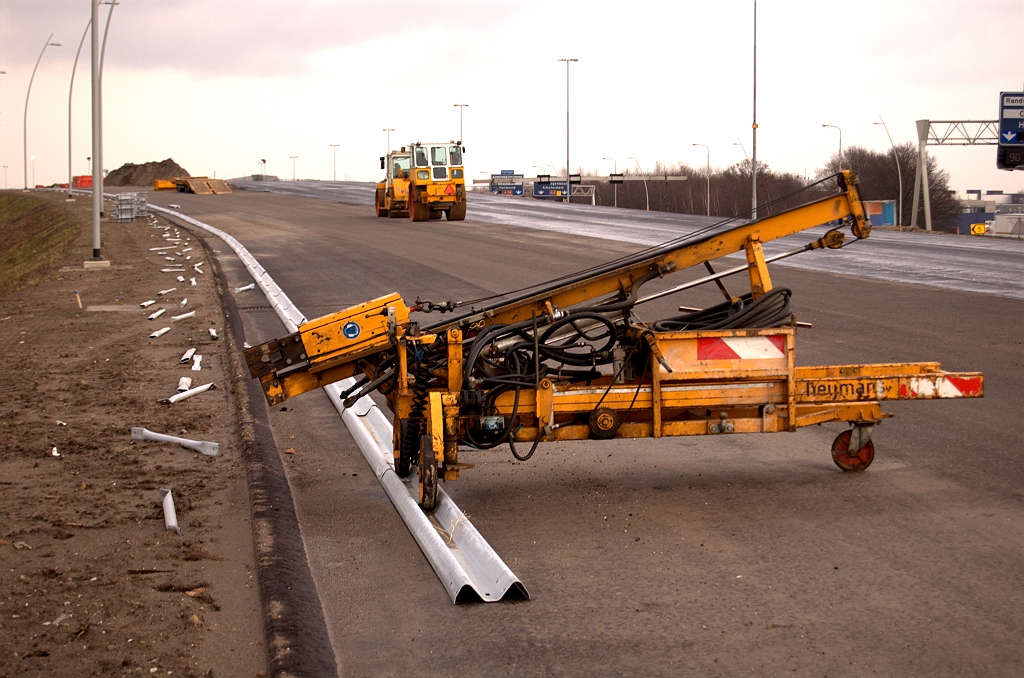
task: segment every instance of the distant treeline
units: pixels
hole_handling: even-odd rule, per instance
[[[758,216],[767,216],[796,206],[835,191],[835,185],[830,182],[819,183],[843,169],[851,169],[857,174],[862,200],[899,200],[899,180],[893,152],[878,152],[854,146],[844,149],[843,158],[836,152],[811,180],[792,173],[774,171],[765,162],[757,162]],[[618,185],[618,207],[657,211],[707,215],[708,173],[706,167],[695,167],[681,162],[670,166],[659,162],[652,171],[641,174],[687,176],[687,181],[648,180],[644,181],[627,181]],[[710,215],[724,217],[749,217],[751,210],[751,161],[745,160],[723,169],[712,168],[710,175]],[[938,168],[934,158],[928,157],[928,172],[933,224],[937,229],[951,226],[960,210],[959,203],[950,189],[948,173]],[[913,142],[895,147],[900,164],[903,183],[903,224],[909,224],[918,154]],[[596,204],[611,206],[614,201],[614,185],[601,182],[595,186]],[[576,197],[573,202],[589,202],[589,198]],[[588,172],[580,168],[580,174],[597,175],[597,171]],[[923,212],[919,217],[919,226],[923,228]],[[642,173],[626,170],[626,176]]]

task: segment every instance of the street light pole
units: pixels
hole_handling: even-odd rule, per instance
[[[611,160],[614,164],[614,173],[618,175],[617,168],[617,160],[614,158],[604,157],[603,160]],[[618,183],[613,184],[614,196],[614,207],[617,207],[617,189]]]
[[[73,192],[72,141],[72,98],[74,81],[77,67],[77,64],[84,41],[91,27],[91,17],[84,31],[77,51],[73,66],[69,90],[68,119],[68,170],[69,174],[68,189],[68,199],[73,200]]]
[[[461,146],[463,139],[463,109],[470,104],[454,104],[453,107],[459,107],[460,111],[460,126],[459,143]]]
[[[387,132],[387,146],[386,153],[390,153],[392,149],[390,143],[390,133],[396,130],[393,128],[383,128],[382,132],[383,131]]]
[[[293,161],[293,182],[297,181],[296,180],[296,160],[298,156],[289,156]]]
[[[873,123],[876,125],[881,124],[885,130],[890,142],[898,172],[899,186],[899,198],[898,221],[898,227],[901,232],[902,228],[903,187],[901,169],[897,153],[889,131],[880,113],[879,116],[881,123]]]
[[[333,150],[333,181],[337,182],[336,181],[336,150],[339,144],[330,144]]]
[[[99,217],[103,217],[104,174],[103,165],[102,84],[103,70],[107,37],[114,7],[118,3],[114,0],[98,2],[93,0],[94,12],[92,20],[94,35],[97,36],[98,4],[106,4],[110,6],[104,30],[96,75],[97,79],[94,88],[96,98],[94,102],[94,114],[98,119],[97,127],[98,139],[97,148],[94,148],[94,154],[98,171],[94,175],[94,197],[99,196]],[[99,220],[97,219],[94,225],[94,257],[99,259],[100,245],[101,238]],[[93,47],[95,51],[96,42],[94,38]]]
[[[650,210],[649,199],[649,194],[647,181],[646,177],[643,181],[645,189],[646,210],[649,211]],[[638,160],[634,154],[630,156],[636,164],[637,168],[641,175],[643,175],[643,172]]]
[[[756,120],[756,91],[757,79],[756,75],[757,71],[756,45],[757,31],[757,0],[754,0],[753,15],[753,107],[751,164],[752,186],[751,219],[757,220],[757,187],[756,174],[757,166],[756,143],[756,135],[758,127]]]
[[[710,148],[705,144],[694,143],[693,146],[701,146],[706,148],[707,152],[707,197],[706,199],[707,215],[710,216]]]
[[[53,34],[51,33],[43,47],[38,58],[32,73],[28,87],[26,98],[23,125],[23,165],[25,190],[28,190],[28,164],[27,141],[27,117],[29,98],[31,89],[38,66],[47,47],[50,46],[60,46],[60,43],[55,43],[51,42]]]
[[[570,138],[570,117],[569,113],[570,109],[569,104],[570,103],[569,94],[570,90],[569,83],[570,64],[579,60],[575,58],[565,58],[558,61],[566,63],[567,74],[566,97],[567,121],[566,144],[567,148],[566,155],[566,186],[567,190],[566,199],[566,204],[571,203],[571,197],[572,193],[571,184],[570,153],[570,146],[569,142]]]
[[[840,127],[833,125],[826,124],[822,124],[822,128],[834,128],[838,130],[839,134],[839,159],[842,164],[844,161],[842,142],[842,132]]]

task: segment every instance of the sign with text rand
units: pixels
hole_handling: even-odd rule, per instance
[[[1013,170],[1024,166],[1024,92],[1000,92],[999,139],[997,149],[997,169]]]

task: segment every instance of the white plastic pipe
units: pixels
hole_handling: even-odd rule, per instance
[[[152,339],[158,338],[169,331],[170,331],[171,327],[165,327],[156,331],[149,335],[149,338]]]
[[[172,494],[170,489],[161,488],[159,491],[165,520],[165,529],[174,531],[180,535],[181,530],[178,524]]]
[[[158,296],[162,296],[176,290],[176,289],[177,288],[173,287],[168,289],[162,290],[157,293]]]
[[[250,284],[243,286],[235,288],[235,293],[252,290],[256,289],[255,288],[255,283],[250,283]]]
[[[207,456],[218,456],[219,444],[214,442],[194,440],[153,432],[143,427],[132,427],[131,432],[132,440],[164,442],[174,443],[191,450],[199,452]]]
[[[152,305],[156,303],[156,301],[154,300],[148,300],[139,304],[140,308],[145,308]]]
[[[191,388],[192,378],[190,377],[180,377],[176,391],[180,393],[185,392]]]
[[[180,364],[186,364],[190,362],[197,349],[195,348],[190,348],[183,354],[180,360]]]
[[[193,396],[204,392],[211,389],[216,388],[215,384],[211,382],[211,383],[190,389],[182,393],[172,396],[166,400],[171,404],[180,402]]]
[[[161,308],[156,311],[149,316],[148,315],[148,320],[152,321],[158,318],[166,312],[166,309]]]
[[[218,339],[218,335],[216,329],[210,327],[209,332],[210,336],[212,340],[216,340]]]
[[[172,321],[176,322],[194,317],[196,312],[195,311],[191,311],[186,313],[171,317]]]
[[[188,298],[186,297],[187,298],[183,298],[179,305],[180,308],[184,308],[187,304],[188,302]],[[180,276],[179,277],[180,282],[184,282],[184,278]]]

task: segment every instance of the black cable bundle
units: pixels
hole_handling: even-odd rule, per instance
[[[656,332],[777,327],[791,322],[791,291],[787,288],[775,288],[753,301],[751,293],[741,296],[738,300],[726,302],[695,312],[655,321],[650,327]]]

